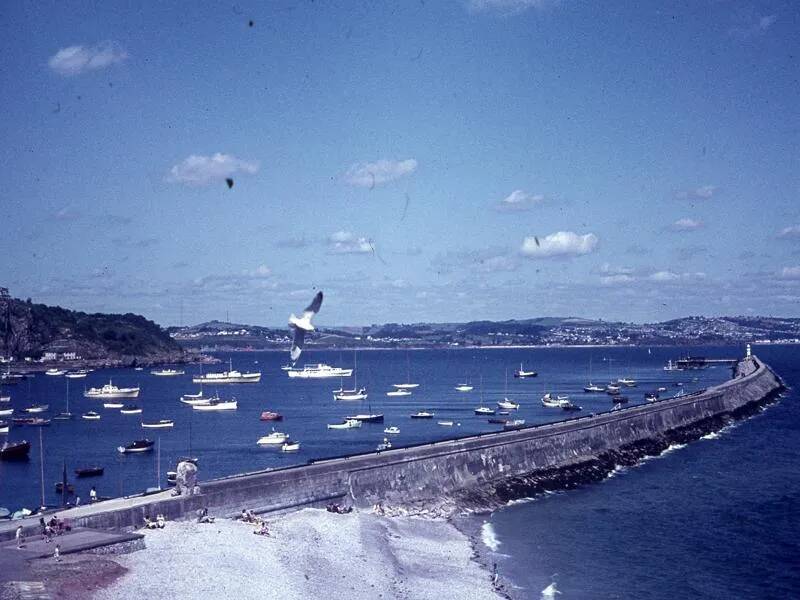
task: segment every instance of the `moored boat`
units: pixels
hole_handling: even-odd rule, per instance
[[[260,416],[260,421],[283,421],[283,415],[279,413],[271,411],[263,411]]]
[[[113,409],[120,409],[124,407],[124,404],[121,402],[111,401],[113,402],[104,402],[103,405],[104,408]]]
[[[541,400],[543,405],[548,408],[561,408],[563,402],[569,401],[569,396],[555,396],[548,392],[543,396]]]
[[[327,428],[336,430],[343,429],[347,429],[360,428],[362,425],[362,421],[355,419],[345,419],[342,423],[330,424],[327,425]]]
[[[138,386],[134,388],[122,388],[115,386],[110,379],[109,383],[104,385],[100,388],[90,388],[84,392],[84,397],[91,398],[109,399],[124,398],[133,398],[138,397],[140,390]]]
[[[369,413],[367,414],[360,414],[344,417],[348,420],[352,419],[357,420],[363,422],[373,422],[371,423],[383,422],[384,418],[384,414],[375,414]]]
[[[413,419],[432,419],[435,415],[435,413],[426,411],[418,411],[418,412],[411,415],[412,420]]]
[[[75,379],[86,378],[88,374],[89,370],[76,370],[78,371],[73,371],[65,373],[65,377],[71,379]]]
[[[28,458],[31,445],[26,439],[18,442],[4,442],[0,448],[0,460],[19,460]]]
[[[81,478],[87,477],[102,476],[104,472],[104,467],[94,466],[88,467],[78,468],[74,470],[76,477]]]
[[[483,416],[486,415],[493,415],[496,413],[495,409],[494,409],[488,407],[480,406],[474,409],[474,414]]]
[[[142,408],[138,406],[134,405],[125,405],[120,409],[120,413],[125,415],[140,414],[142,413]]]
[[[461,392],[468,392],[473,390],[473,386],[470,385],[466,383],[460,383],[454,387],[455,390]]]
[[[396,426],[390,426],[386,428],[385,428],[383,432],[388,435],[395,435],[400,434],[400,429]]]
[[[174,425],[174,421],[169,419],[161,419],[161,420],[149,422],[141,422],[141,428],[172,428]]]
[[[448,427],[452,427],[455,423],[451,420],[441,420],[436,423],[440,426]]]
[[[349,369],[338,367],[333,367],[329,365],[321,363],[315,364],[307,364],[300,368],[291,368],[285,369],[290,378],[318,379],[319,378],[349,377],[353,374],[353,369]]]
[[[53,368],[45,370],[45,375],[52,376],[62,376],[66,374],[66,370],[54,368]]]
[[[413,395],[411,394],[413,393],[405,389],[398,389],[390,391],[385,394],[390,397],[401,397]]]
[[[286,442],[289,438],[288,434],[281,432],[273,431],[267,435],[262,437],[257,440],[257,445],[263,446],[266,445],[281,445]]]
[[[282,444],[280,448],[281,452],[294,452],[299,451],[300,447],[300,443],[295,441],[296,442],[291,442],[287,441]]]
[[[582,407],[575,404],[568,400],[561,402],[561,406],[562,410],[567,411],[581,411]]]
[[[182,370],[172,369],[167,368],[165,369],[159,369],[150,371],[151,374],[155,376],[160,376],[164,377],[169,376],[177,376],[184,375],[186,371]]]
[[[192,405],[193,410],[204,411],[221,411],[236,410],[238,406],[238,401],[235,399],[227,400],[223,400],[216,398],[218,399],[211,400],[206,404],[196,404]]]
[[[514,372],[514,378],[531,378],[537,376],[537,372],[532,370],[528,371],[523,368],[523,364],[520,362],[520,368]]]
[[[515,419],[504,424],[503,429],[507,431],[521,429],[525,424],[525,419]]]
[[[605,387],[591,383],[583,388],[584,392],[591,393],[601,393],[605,392]]]
[[[227,371],[203,374],[196,376],[192,378],[193,383],[206,384],[225,384],[248,383],[256,383],[260,382],[261,376],[261,372],[241,372],[232,368],[232,358],[229,362],[229,370]]]
[[[2,408],[4,409],[0,409],[0,416],[9,416],[13,414],[14,410],[13,408]]]
[[[367,399],[368,395],[366,390],[367,389],[363,387],[357,390],[343,390],[338,392],[334,392],[334,399],[341,401],[359,401]]]
[[[123,454],[130,453],[139,453],[151,451],[153,449],[155,442],[146,438],[142,439],[136,440],[125,446],[119,446],[118,451]]]
[[[10,429],[9,423],[6,421],[0,421],[0,434],[7,434],[9,431],[9,427]]]
[[[81,418],[85,420],[99,420],[102,416],[96,412],[92,411],[88,411],[88,412],[81,414]]]
[[[45,412],[49,409],[49,405],[40,405],[36,404],[31,406],[24,409],[24,412],[33,414],[36,413],[40,413]]]
[[[633,379],[628,377],[618,378],[617,383],[623,385],[627,387],[635,387],[637,382]]]
[[[512,401],[505,397],[502,401],[497,401],[497,406],[500,408],[510,410],[519,409],[519,404]]]
[[[376,447],[376,451],[380,451],[387,450],[392,448],[392,444],[388,438],[384,438],[383,442],[382,442]]]

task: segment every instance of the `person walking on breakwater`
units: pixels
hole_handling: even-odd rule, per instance
[[[89,496],[90,496],[90,503],[93,503],[97,501],[97,494],[96,487],[92,485]]]

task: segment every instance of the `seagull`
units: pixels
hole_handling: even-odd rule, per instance
[[[305,333],[315,330],[310,320],[319,310],[321,306],[323,298],[323,294],[321,290],[315,296],[309,305],[304,311],[302,317],[297,317],[292,313],[289,318],[289,327],[293,330],[294,334],[290,355],[293,364],[297,361],[301,354],[304,343]]]

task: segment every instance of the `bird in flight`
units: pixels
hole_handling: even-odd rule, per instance
[[[320,309],[323,298],[323,294],[320,290],[315,296],[309,305],[304,311],[302,317],[297,317],[292,313],[289,318],[289,326],[293,331],[293,339],[290,353],[290,357],[293,365],[299,358],[303,348],[305,336],[306,333],[314,330],[311,320]]]

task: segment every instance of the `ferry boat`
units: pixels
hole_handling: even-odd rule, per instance
[[[155,376],[177,376],[186,374],[184,370],[168,369],[162,369],[158,370],[152,370],[150,373]]]
[[[329,365],[321,363],[304,365],[302,369],[294,368],[287,369],[288,376],[291,378],[304,378],[311,379],[341,377],[348,377],[352,375],[354,369],[349,369],[338,367],[333,367]]]
[[[260,382],[261,376],[261,372],[242,372],[232,369],[232,359],[229,363],[229,370],[219,373],[209,373],[196,376],[192,378],[193,383],[206,384],[224,384],[247,383],[256,383]]]
[[[109,383],[104,385],[100,388],[90,388],[84,392],[84,397],[89,398],[111,399],[116,398],[134,398],[138,397],[140,390],[138,386],[134,388],[120,388],[114,385],[110,379]]]

